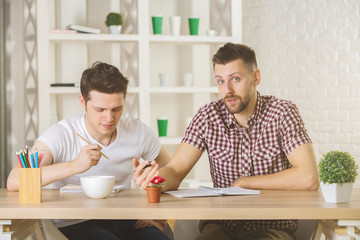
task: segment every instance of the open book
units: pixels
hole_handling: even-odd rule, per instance
[[[63,193],[79,193],[84,191],[80,185],[67,185],[62,187],[61,187],[59,191]],[[112,193],[116,193],[119,192],[125,188],[123,185],[115,185],[113,189]]]
[[[233,195],[255,195],[260,194],[260,191],[258,190],[245,189],[240,187],[217,188],[215,188],[207,187],[203,186],[201,186],[197,189],[187,189],[171,191],[166,191],[165,193],[178,197],[201,197],[212,196]]]

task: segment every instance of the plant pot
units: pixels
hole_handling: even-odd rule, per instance
[[[335,203],[341,203],[348,202],[350,198],[352,190],[353,183],[346,183],[341,186],[340,185],[336,183],[332,184],[326,184],[321,182],[321,188],[323,196],[326,202]]]
[[[146,188],[148,200],[149,203],[156,203],[160,202],[161,190],[163,189],[160,187],[151,187],[150,186],[146,187]]]
[[[109,33],[112,34],[120,34],[121,32],[122,26],[120,25],[112,25],[108,27]]]

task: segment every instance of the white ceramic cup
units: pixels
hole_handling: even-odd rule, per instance
[[[170,79],[167,73],[159,73],[160,86],[164,87],[169,86]]]
[[[208,31],[207,29],[207,35],[210,36],[217,36],[218,34],[216,30],[209,29]]]
[[[192,73],[183,73],[182,76],[182,80],[183,86],[187,87],[191,87],[192,85]]]
[[[169,16],[170,22],[170,31],[172,35],[180,35],[181,18],[180,16],[171,16],[170,18]]]
[[[104,198],[108,196],[112,191],[115,183],[115,177],[113,176],[89,176],[85,177],[81,177],[80,180],[82,188],[86,195],[91,198]]]

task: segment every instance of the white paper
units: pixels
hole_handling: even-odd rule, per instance
[[[260,194],[260,191],[258,190],[245,189],[240,187],[217,188],[215,188],[207,187],[203,186],[201,186],[197,189],[187,189],[170,191],[166,191],[165,193],[178,197],[200,197],[211,196],[232,195],[255,195]]]
[[[81,193],[83,192],[83,190],[80,185],[67,185],[63,187],[61,187],[59,191],[63,193]],[[112,191],[112,193],[116,193],[119,192],[125,188],[123,185],[115,185]]]

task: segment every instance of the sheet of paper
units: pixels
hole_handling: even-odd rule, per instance
[[[198,189],[182,189],[184,190],[180,190],[168,191],[164,192],[164,193],[172,195],[178,197],[199,197],[214,196],[218,196],[222,195],[214,192],[206,191]]]
[[[65,193],[65,192],[68,193],[70,192],[75,193],[79,193],[83,192],[83,190],[80,185],[67,185],[63,187],[61,187],[59,191]],[[125,187],[122,185],[115,185],[113,189],[112,193],[116,193],[122,191]]]
[[[201,186],[197,189],[183,189],[171,191],[166,191],[165,193],[178,197],[201,197],[212,196],[231,195],[255,195],[260,194],[260,190],[256,190],[246,189],[238,187],[218,188],[214,188],[202,186]]]
[[[260,191],[258,190],[247,189],[239,187],[218,188],[213,188],[204,186],[200,186],[199,189],[218,193],[222,195],[255,195],[260,194]]]

